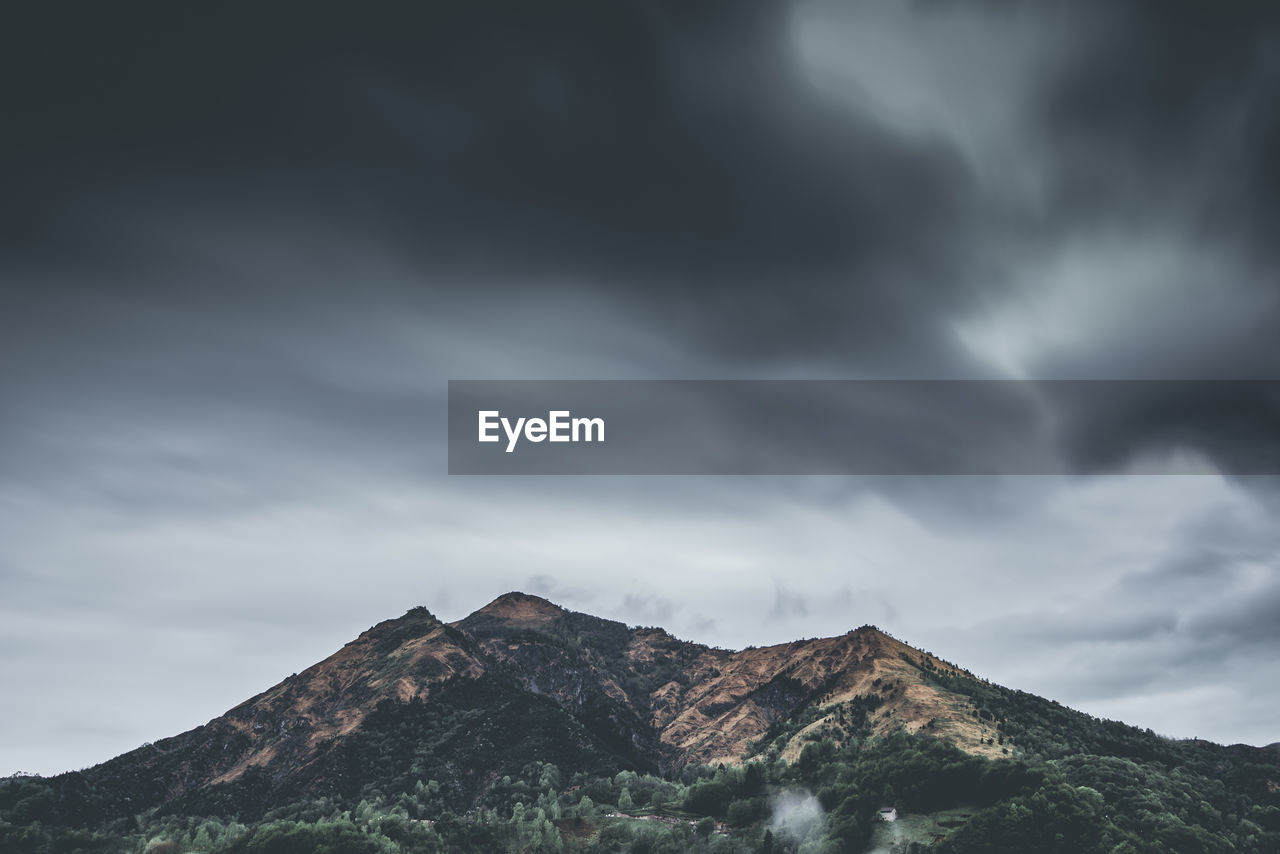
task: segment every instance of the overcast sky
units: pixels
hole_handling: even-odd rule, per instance
[[[1085,410],[1046,402],[1063,476],[988,478],[706,477],[466,478],[446,476],[444,387],[447,379],[1280,379],[1280,17],[1274,4],[1134,3],[527,3],[485,8],[469,3],[418,3],[413,12],[314,7],[298,13],[166,5],[138,15],[106,5],[8,16],[0,58],[7,103],[0,187],[0,774],[75,769],[202,723],[417,603],[453,620],[514,588],[633,624],[661,624],[686,639],[735,648],[838,633],[869,622],[993,680],[1174,736],[1263,744],[1280,740],[1280,480],[1237,476],[1239,460],[1275,454],[1277,401],[1248,404],[1181,387]]]

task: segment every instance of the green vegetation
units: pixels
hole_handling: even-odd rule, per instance
[[[329,794],[310,794],[265,811],[244,808],[252,792],[267,792],[265,775],[176,803],[80,825],[60,816],[105,813],[102,803],[69,807],[67,799],[96,797],[92,789],[70,785],[76,774],[52,779],[15,779],[0,784],[0,850],[7,852],[128,852],[132,854],[346,852],[751,852],[862,852],[870,841],[876,809],[890,803],[905,813],[926,813],[964,805],[975,814],[931,847],[913,842],[904,849],[915,852],[1119,852],[1141,854],[1280,850],[1280,795],[1273,791],[1279,771],[1267,752],[1163,740],[1163,753],[1185,760],[1179,763],[1092,754],[996,761],[965,754],[940,741],[901,733],[885,739],[857,736],[842,747],[829,739],[807,744],[795,764],[766,759],[739,766],[691,767],[664,778],[633,770],[604,771],[533,760],[502,774],[503,766],[471,763],[458,773],[452,743],[482,745],[502,728],[501,709],[491,726],[461,714],[428,713],[431,704],[386,704],[366,736],[342,758],[354,776],[334,783]],[[780,793],[812,793],[817,820],[796,827],[773,823]],[[1088,739],[1093,726],[1110,733],[1111,725],[1071,713],[1077,726],[1073,739]],[[494,739],[492,761],[513,745]],[[603,756],[582,755],[585,764],[606,762]],[[537,743],[537,723],[523,730]],[[416,747],[398,756],[392,748],[410,744]],[[118,791],[103,803],[118,803]]]
[[[583,689],[572,709],[521,682],[512,672],[440,682],[427,702],[382,701],[352,735],[324,744],[306,765],[252,768],[233,783],[193,788],[178,796],[168,786],[193,764],[239,737],[231,730],[159,742],[90,770],[55,777],[0,780],[0,850],[7,854],[83,852],[122,854],[304,854],[600,852],[718,852],[722,854],[828,854],[866,851],[879,807],[893,805],[905,816],[947,816],[920,822],[927,838],[899,836],[903,854],[1025,852],[1088,854],[1183,854],[1280,851],[1280,759],[1274,751],[1165,739],[1147,731],[1089,717],[1038,697],[920,666],[923,676],[972,701],[974,714],[1008,757],[994,760],[966,754],[929,734],[873,736],[869,722],[893,685],[876,685],[877,693],[837,705],[823,704],[823,691],[780,676],[758,689],[759,702],[799,711],[779,717],[738,766],[660,768],[621,707]],[[583,623],[522,650],[538,679],[569,678],[573,670],[550,666],[563,654],[580,666],[607,668],[619,642],[611,624]],[[679,648],[674,645],[636,678],[653,685],[679,671]],[[794,762],[781,761],[781,746],[814,721],[830,720],[806,731],[806,744]],[[281,734],[281,750],[303,735]]]

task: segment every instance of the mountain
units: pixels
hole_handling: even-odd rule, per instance
[[[1053,814],[1095,815],[1099,839],[1143,839],[1113,817],[1132,815],[1134,829],[1149,823],[1168,835],[1218,832],[1240,851],[1270,833],[1280,843],[1280,759],[1274,750],[1169,741],[1147,731],[1089,717],[1044,699],[994,685],[867,625],[838,636],[732,651],[679,640],[659,627],[634,627],[565,609],[540,597],[509,592],[461,620],[446,624],[421,607],[370,628],[334,654],[193,730],[142,747],[82,772],[0,785],[0,838],[46,825],[120,834],[187,816],[218,816],[255,823],[319,804],[349,818],[351,805],[381,804],[405,820],[432,823],[460,815],[451,851],[510,843],[501,834],[475,842],[493,811],[537,806],[546,821],[575,811],[574,823],[541,830],[552,851],[576,833],[598,841],[600,821],[576,800],[625,806],[646,797],[652,811],[674,802],[694,816],[709,815],[760,831],[769,813],[767,790],[802,783],[820,794],[841,850],[854,850],[873,833],[867,822],[882,800],[915,809],[1002,802],[1047,791],[1035,804],[1071,802]],[[964,833],[993,836],[1010,818],[980,818]],[[1149,797],[1164,786],[1174,807],[1157,815]],[[68,850],[56,833],[47,850]],[[1069,850],[1091,850],[1093,835]],[[1037,847],[1024,833],[1021,851]],[[351,832],[369,834],[368,820]]]
[[[819,732],[840,741],[852,709],[859,719],[874,710],[870,730],[883,734],[899,729],[924,732],[977,755],[999,756],[995,723],[978,717],[974,699],[939,686],[932,673],[972,681],[965,672],[866,625],[845,635],[733,652],[679,640],[660,628],[639,628],[564,609],[540,597],[514,592],[502,596],[462,620],[446,625],[421,606],[371,628],[328,658],[239,705],[201,727],[135,750],[86,772],[91,779],[145,781],[146,801],[165,802],[212,787],[242,781],[254,768],[268,773],[269,783],[254,775],[254,795],[267,803],[304,793],[341,792],[345,772],[336,767],[358,744],[349,740],[388,725],[395,703],[423,712],[483,701],[491,717],[507,709],[513,718],[546,719],[550,757],[663,773],[694,763],[734,763],[765,747],[790,760]],[[526,744],[504,752],[481,741],[461,739],[440,749],[438,759],[470,765],[463,754],[488,749],[502,768],[536,758]],[[472,794],[484,781],[461,772],[456,788],[460,799]]]

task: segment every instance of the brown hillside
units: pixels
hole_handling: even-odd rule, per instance
[[[102,767],[112,773],[153,775],[166,799],[208,784],[235,781],[255,766],[305,789],[309,769],[335,744],[357,732],[382,701],[431,703],[435,692],[447,684],[502,684],[502,690],[551,700],[567,715],[560,738],[612,754],[623,764],[661,769],[697,762],[738,762],[754,752],[772,751],[792,760],[810,740],[827,737],[842,741],[866,710],[873,732],[922,731],[973,753],[999,755],[999,748],[983,743],[994,734],[975,715],[971,702],[925,679],[925,669],[966,676],[945,663],[867,626],[840,636],[732,652],[683,641],[658,628],[636,628],[564,609],[539,597],[510,592],[454,624],[443,624],[422,607],[374,626],[330,656],[197,729],[118,758]]]

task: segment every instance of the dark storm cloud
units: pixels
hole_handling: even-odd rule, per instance
[[[1051,154],[1049,226],[1034,240],[1056,241],[1069,232],[1120,235],[1170,256],[1172,263],[1154,267],[1144,313],[1111,345],[1042,361],[1038,370],[1057,375],[1140,376],[1176,379],[1276,379],[1280,371],[1280,292],[1274,236],[1280,226],[1280,135],[1280,16],[1272,3],[1244,3],[1224,15],[1202,3],[1110,3],[1098,13],[1088,48],[1078,62],[1046,82],[1034,111],[1037,146]],[[1228,471],[1250,470],[1246,459],[1275,455],[1275,402],[1268,394],[1250,395],[1237,385],[1168,385],[1151,393],[1071,412],[1067,453],[1083,469],[1107,468],[1148,450],[1195,449]],[[1123,274],[1101,265],[1094,271],[1103,300],[1111,278],[1113,294],[1124,290]],[[1187,241],[1184,261],[1172,261],[1169,239]]]
[[[1046,87],[1037,112],[1042,123],[1043,143],[1053,149],[1057,162],[1058,205],[1069,215],[1110,223],[1138,214],[1190,216],[1202,234],[1213,239],[1251,243],[1254,250],[1269,257],[1274,250],[1273,236],[1280,224],[1280,156],[1280,109],[1275,98],[1280,88],[1280,13],[1273,3],[1255,2],[1236,3],[1226,14],[1203,3],[1180,2],[1100,4],[1101,17],[1087,59]]]
[[[1126,462],[1144,451],[1197,450],[1213,460],[1222,471],[1237,474],[1276,475],[1280,467],[1280,383],[1221,379],[1197,381],[1046,383],[1037,384],[1057,414],[1060,446],[1075,466],[1084,471],[1103,471],[1123,468]]]
[[[1049,195],[1039,211],[998,200],[948,132],[912,132],[836,93],[815,87],[790,32],[813,4],[551,4],[532,9],[447,3],[383,14],[159,10],[145,21],[85,10],[70,18],[22,21],[23,45],[10,60],[23,74],[6,184],[13,187],[11,269],[116,270],[116,292],[140,289],[187,312],[263,303],[279,311],[342,286],[322,276],[226,275],[227,257],[209,257],[204,277],[154,222],[174,205],[220,219],[242,214],[278,230],[296,254],[323,256],[328,242],[373,240],[428,276],[415,283],[359,282],[388,301],[430,306],[432,291],[466,288],[499,304],[514,290],[540,289],[559,312],[578,286],[609,294],[638,321],[674,331],[714,370],[796,360],[844,372],[974,376],[985,372],[951,337],[948,324],[991,299],[991,247],[1036,254],[1082,235],[1144,221],[1186,220],[1208,247],[1229,250],[1232,265],[1214,272],[1237,288],[1276,289],[1274,273],[1256,269],[1275,215],[1276,15],[1264,6],[1225,16],[1197,4],[1109,4],[1058,15],[1072,60],[1027,68],[1023,148],[1038,150]],[[1156,400],[1073,410],[1068,456],[1085,470],[1116,467],[1148,448],[1167,449],[1171,435],[1234,469],[1267,437],[1249,407],[1225,413],[1214,399],[1192,395],[1177,401],[1179,431],[1162,422],[1172,408]],[[1271,299],[1247,329],[1208,329],[1190,338],[1172,319],[1137,330],[1127,344],[1041,364],[1051,375],[1140,376],[1160,363],[1216,376],[1268,376],[1280,369],[1280,352],[1262,330],[1276,330],[1280,307]],[[964,15],[994,24],[1027,12],[973,6]],[[922,4],[905,8],[903,27],[947,14]],[[78,334],[90,307],[72,305],[67,331]],[[317,222],[306,234],[288,223],[299,217]],[[1184,285],[1170,281],[1167,298],[1176,304]],[[247,250],[233,232],[226,256]],[[28,318],[51,302],[36,294]],[[1102,300],[1110,270],[1096,270]]]
[[[194,723],[327,654],[368,625],[418,602],[454,617],[520,586],[571,607],[633,622],[672,620],[695,640],[744,644],[846,630],[869,620],[906,623],[905,641],[972,619],[992,632],[970,649],[974,663],[1015,661],[1033,678],[1056,649],[1073,696],[1117,696],[1127,683],[1192,691],[1218,677],[1243,686],[1274,635],[1273,543],[1250,524],[1182,531],[1150,562],[1142,548],[1165,541],[1164,519],[1235,498],[1206,476],[1193,502],[1182,482],[883,480],[736,483],[625,479],[483,483],[442,479],[445,378],[1273,378],[1280,368],[1280,302],[1270,235],[1277,230],[1277,17],[1271,6],[1170,3],[975,4],[867,3],[430,3],[396,9],[58,8],[29,3],[0,26],[7,113],[0,166],[0,534],[5,673],[67,673],[107,683],[115,672],[52,641],[65,632],[181,686],[187,669],[211,684],[198,709],[131,722],[136,742],[93,748],[97,758]],[[1103,475],[1144,456],[1190,448],[1229,472],[1273,448],[1274,403],[1189,387],[1101,402],[1040,392],[1015,423],[1057,438],[1044,464]],[[931,437],[924,453],[979,460],[1008,444],[999,429]],[[54,685],[26,693],[10,731],[26,737],[51,719],[46,702],[75,707]],[[1261,691],[1249,721],[1215,725],[1273,740],[1272,694]],[[1107,595],[1078,595],[1059,579],[1112,580],[1127,577]],[[243,683],[219,676],[224,649],[254,664]],[[708,407],[706,426],[745,416],[732,406]],[[926,638],[940,654],[950,654],[956,635]],[[182,643],[154,662],[157,637]],[[1073,625],[1094,641],[1070,644]]]
[[[1275,379],[1280,373],[1280,290],[1273,236],[1280,224],[1276,135],[1280,128],[1280,20],[1273,4],[1245,3],[1224,14],[1202,3],[1079,4],[1083,33],[1073,60],[1040,77],[1027,114],[1028,142],[1045,164],[1045,193],[1039,211],[1012,229],[1048,268],[1064,246],[1077,246],[1068,274],[1093,284],[1069,283],[1061,314],[1041,332],[1048,339],[1073,325],[1078,345],[1031,360],[1030,371],[1045,376],[1074,378]],[[1086,470],[1121,468],[1133,457],[1179,449],[1201,452],[1225,471],[1260,470],[1248,461],[1275,457],[1275,399],[1268,393],[1208,382],[1148,388],[1144,393],[1088,401],[1061,400],[1065,452],[1074,465]],[[1128,315],[1120,326],[1110,318]]]
[[[163,11],[138,32],[137,22],[115,15],[30,24],[27,41],[43,51],[14,58],[32,84],[24,93],[27,112],[9,145],[22,228],[13,232],[19,253],[56,252],[72,263],[120,263],[118,242],[94,237],[102,221],[172,204],[316,213],[356,233],[372,231],[436,271],[462,271],[470,279],[517,272],[525,279],[568,274],[609,289],[656,322],[669,323],[727,353],[763,360],[774,352],[933,351],[937,346],[927,318],[951,300],[950,269],[972,216],[965,166],[944,144],[897,134],[810,87],[787,41],[788,4],[540,4],[537,9],[434,3],[393,19],[309,11],[305,14]]]

